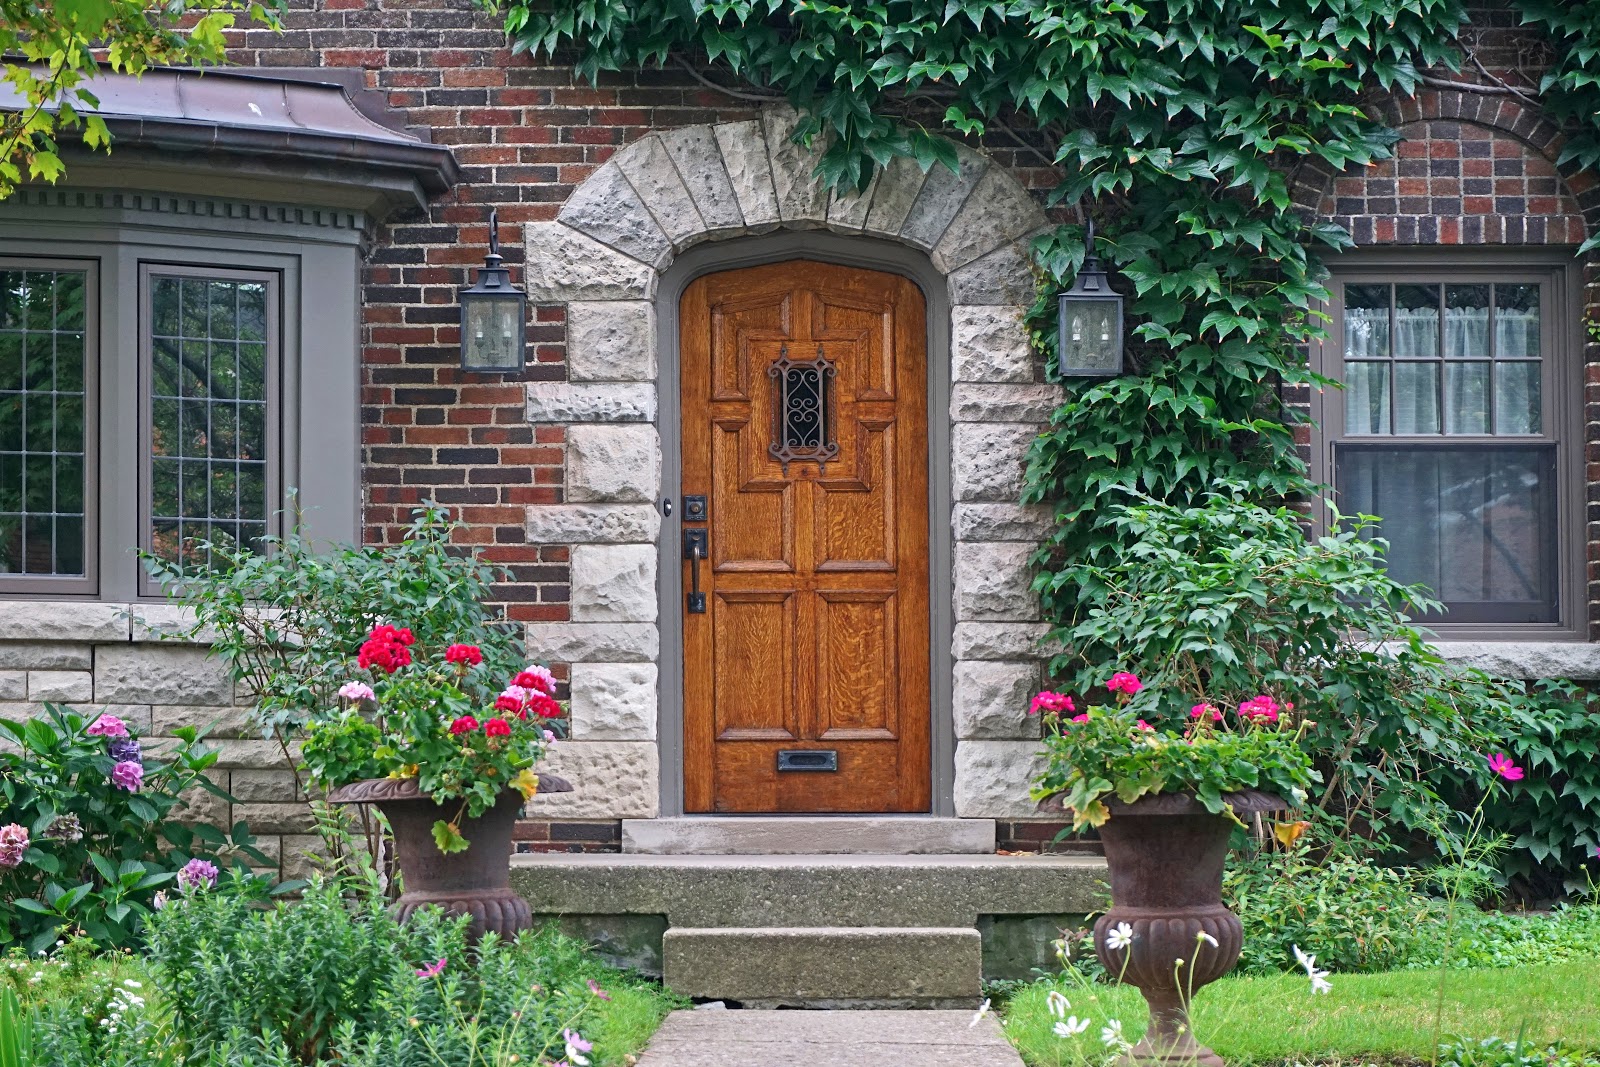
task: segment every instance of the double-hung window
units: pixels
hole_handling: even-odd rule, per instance
[[[1330,338],[1322,353],[1321,371],[1344,385],[1319,397],[1317,473],[1332,484],[1341,512],[1378,515],[1390,573],[1400,581],[1425,585],[1446,609],[1423,620],[1431,626],[1483,634],[1547,633],[1577,627],[1583,567],[1576,530],[1582,483],[1577,436],[1577,312],[1568,262],[1507,259],[1497,262],[1414,259],[1342,269],[1335,274]]]

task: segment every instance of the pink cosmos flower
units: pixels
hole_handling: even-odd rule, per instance
[[[1190,715],[1192,719],[1199,719],[1206,716],[1213,722],[1222,721],[1223,713],[1213,705],[1206,703],[1200,703],[1192,706]]]
[[[0,827],[0,869],[11,869],[20,865],[24,854],[30,846],[30,838],[27,828],[19,824],[13,823]]]
[[[375,692],[370,686],[358,681],[352,681],[344,684],[338,691],[338,697],[350,701],[375,700]]]
[[[447,957],[442,957],[433,964],[427,966],[416,971],[416,976],[423,979],[432,978],[438,976],[445,968],[447,964]]]
[[[91,725],[86,728],[85,733],[92,736],[102,736],[116,738],[127,738],[129,734],[126,723],[118,717],[108,714],[101,714]]]
[[[606,1001],[611,1001],[611,998],[593,978],[587,980],[591,993],[599,999]]]
[[[1501,778],[1508,781],[1518,781],[1524,777],[1524,771],[1515,765],[1508,756],[1503,753],[1496,753],[1488,758],[1488,763],[1491,770]]]
[[[141,762],[129,760],[114,764],[110,777],[114,786],[129,792],[137,792],[142,787],[143,769]]]
[[[1063,711],[1076,711],[1075,706],[1070,697],[1063,694],[1047,690],[1039,693],[1032,699],[1028,713],[1031,715],[1043,712],[1050,713],[1059,713]]]
[[[1130,673],[1124,672],[1117,672],[1106,684],[1107,689],[1113,692],[1120,692],[1131,696],[1139,692],[1144,687],[1138,677]]]
[[[209,888],[214,887],[217,881],[219,872],[215,865],[205,860],[196,858],[191,860],[178,872],[177,881],[180,890],[186,892],[202,887]]]

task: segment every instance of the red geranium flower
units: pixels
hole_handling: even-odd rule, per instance
[[[450,733],[457,736],[471,732],[478,728],[479,723],[473,716],[467,715],[458,718],[452,722],[449,728]]]
[[[495,710],[522,715],[521,704],[516,698],[503,694],[496,698],[495,705]]]
[[[479,647],[466,644],[451,644],[444,655],[447,663],[458,663],[470,665],[476,665],[482,662],[483,656]]]
[[[539,716],[548,719],[561,717],[562,712],[560,705],[550,697],[542,694],[535,694],[529,701],[529,709]]]
[[[509,736],[512,730],[506,720],[499,718],[492,718],[484,724],[484,731],[487,736]]]

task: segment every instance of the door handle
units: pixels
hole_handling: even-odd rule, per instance
[[[683,530],[683,551],[690,564],[691,589],[687,597],[687,612],[691,614],[702,614],[706,612],[706,597],[700,587],[700,565],[708,553],[708,531],[702,528]]]

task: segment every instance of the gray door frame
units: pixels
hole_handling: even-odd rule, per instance
[[[930,735],[932,816],[954,816],[953,794],[955,737],[952,709],[953,557],[950,450],[950,303],[944,276],[918,250],[881,240],[812,231],[791,231],[699,245],[682,253],[661,277],[656,299],[658,327],[658,428],[662,449],[661,496],[673,502],[672,515],[663,519],[659,543],[658,592],[660,608],[659,739],[661,765],[661,815],[684,815],[683,567],[680,549],[682,477],[680,397],[679,312],[682,294],[691,282],[706,274],[800,258],[806,258],[902,275],[917,285],[926,299],[928,454]]]

